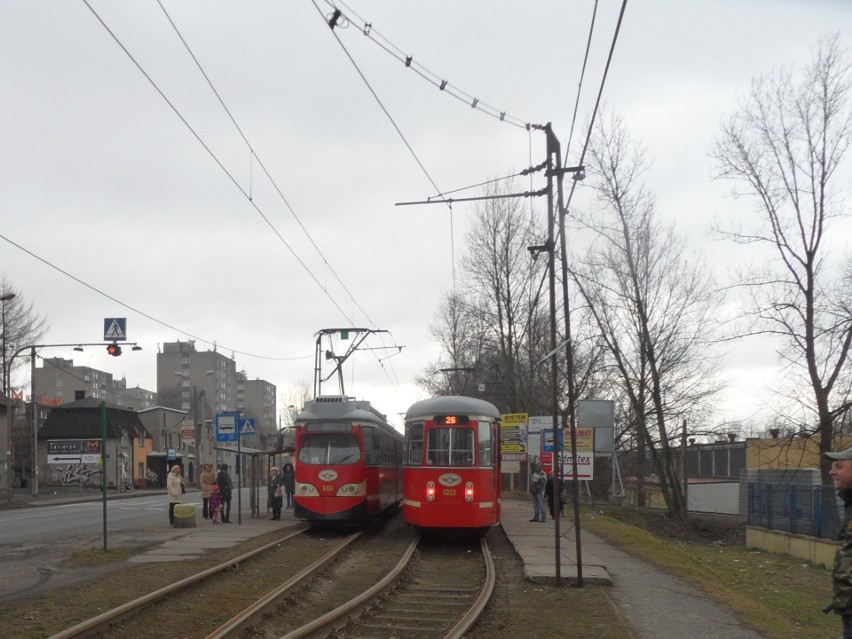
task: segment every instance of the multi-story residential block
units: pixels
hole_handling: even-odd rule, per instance
[[[163,343],[162,351],[157,354],[157,394],[160,405],[184,411],[192,414],[198,423],[214,418],[216,414],[236,410],[236,368],[234,360],[216,351],[196,351],[195,341]]]
[[[249,380],[243,370],[237,374],[237,409],[242,415],[255,419],[256,431],[254,442],[257,447],[263,449],[271,449],[275,447],[278,427],[276,421],[277,410],[276,387],[267,381],[259,379]]]
[[[125,377],[119,380],[114,379],[112,374],[86,366],[77,366],[71,358],[44,358],[42,366],[35,369],[34,389],[36,397],[41,404],[50,405],[60,405],[72,402],[85,397],[97,400],[102,400],[113,406],[135,410],[139,410],[156,405],[157,400],[155,392],[138,387],[128,389]]]

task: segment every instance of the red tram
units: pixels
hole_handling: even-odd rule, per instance
[[[405,417],[405,442],[403,511],[406,522],[422,528],[484,528],[499,523],[502,494],[499,429],[500,413],[493,405],[480,399],[458,396],[445,396],[420,401],[409,407]]]
[[[296,419],[296,475],[294,512],[297,517],[312,523],[361,523],[397,505],[402,499],[402,452],[403,438],[369,402],[353,400],[345,396],[320,396],[306,403]]]

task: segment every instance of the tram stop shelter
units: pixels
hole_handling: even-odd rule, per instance
[[[226,460],[237,456],[237,448],[230,446],[213,446],[216,453],[216,469],[223,463],[227,463],[235,488],[239,485],[245,486],[247,479],[250,490],[249,500],[252,518],[260,518],[267,510],[261,511],[261,504],[266,504],[266,491],[270,468],[276,466],[281,468],[286,461],[295,464],[295,447],[291,446],[280,449],[263,450],[243,447],[239,450],[243,464],[239,467],[247,472],[238,474],[236,464]]]

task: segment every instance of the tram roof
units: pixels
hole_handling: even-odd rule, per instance
[[[406,419],[445,413],[450,414],[457,413],[473,415],[480,415],[499,419],[501,415],[497,408],[492,404],[484,400],[462,396],[440,396],[419,401],[412,405],[408,410],[405,417]]]
[[[335,419],[351,421],[382,422],[386,423],[386,417],[371,406],[370,402],[365,400],[353,400],[340,396],[322,396],[310,401],[306,402],[302,410],[295,419],[299,422],[314,420],[324,420]]]

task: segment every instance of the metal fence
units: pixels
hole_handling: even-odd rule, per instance
[[[840,528],[843,512],[843,503],[838,500],[834,486],[811,484],[786,484],[755,482],[749,482],[748,487],[748,524],[793,533],[825,538],[837,538]]]

